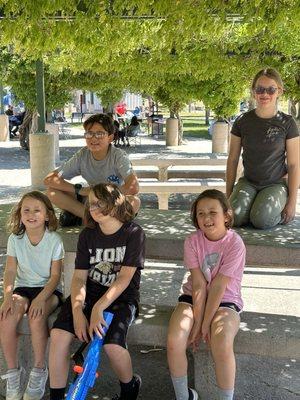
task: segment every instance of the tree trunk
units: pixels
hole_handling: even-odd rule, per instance
[[[182,120],[180,116],[178,111],[174,112],[176,119],[177,117],[178,123],[178,145],[181,145],[183,141],[183,125]]]
[[[205,124],[208,125],[209,125],[210,111],[211,111],[210,108],[205,107]]]

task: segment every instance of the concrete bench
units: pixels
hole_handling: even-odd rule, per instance
[[[217,189],[225,192],[226,189],[224,181],[215,181],[206,179],[208,180],[204,180],[192,182],[169,182],[145,182],[141,181],[139,184],[139,193],[154,193],[158,198],[158,206],[160,210],[168,210],[168,201],[170,194],[177,193],[196,193],[198,194],[207,189]]]
[[[245,312],[241,316],[240,330],[235,341],[235,351],[237,363],[237,371],[235,395],[237,399],[258,398],[255,394],[260,390],[248,384],[258,372],[263,364],[271,368],[277,363],[283,367],[290,360],[297,360],[300,356],[300,337],[299,318],[292,316]],[[139,343],[156,347],[166,347],[168,323],[174,307],[152,305],[142,305],[140,314],[138,318],[130,329],[130,333],[128,337],[129,343],[135,344]],[[216,387],[214,367],[212,357],[206,347],[202,344],[199,351],[193,354],[194,381],[195,387],[202,399],[215,399]],[[298,383],[291,382],[291,392],[296,389]],[[266,399],[277,399],[268,393]],[[272,388],[268,388],[271,393]]]
[[[176,167],[183,166],[187,169],[192,166],[221,166],[225,167],[227,160],[227,154],[207,154],[200,157],[196,157],[186,158],[182,157],[170,158],[158,159],[153,157],[151,158],[143,158],[143,159],[132,156],[130,158],[133,167],[156,167],[158,170],[158,181],[168,181],[168,173],[171,167]]]
[[[225,180],[225,167],[215,167],[213,166],[209,168],[205,167],[197,166],[192,166],[188,167],[182,166],[172,166],[168,168],[167,174],[168,180],[181,179],[198,179],[220,179]],[[134,171],[137,176],[140,180],[147,179],[152,179],[159,180],[159,172],[158,168],[150,166],[148,167],[139,166],[135,166]]]

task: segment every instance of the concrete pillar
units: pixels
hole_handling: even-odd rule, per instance
[[[54,140],[54,135],[50,133],[39,132],[37,133],[33,133],[29,135],[30,141],[30,157],[31,179],[31,184],[33,188],[37,188],[44,189],[43,178],[50,172],[55,169],[55,163]]]
[[[166,146],[178,146],[178,119],[174,118],[168,118],[166,121]]]
[[[60,162],[59,145],[59,126],[58,124],[50,123],[46,123],[46,131],[54,135],[54,149],[55,159],[55,163],[59,163]]]
[[[227,122],[218,122],[218,121],[213,124],[212,129],[212,152],[215,153],[227,153],[228,151],[228,145],[230,126]]]
[[[9,129],[8,116],[4,114],[2,115],[0,115],[0,141],[8,141],[9,139]]]

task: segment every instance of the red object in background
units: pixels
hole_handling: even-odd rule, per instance
[[[127,111],[126,104],[123,102],[121,102],[117,104],[115,108],[115,111],[118,115],[123,116],[126,112]]]

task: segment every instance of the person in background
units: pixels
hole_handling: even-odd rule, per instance
[[[53,204],[65,211],[61,213],[59,222],[61,226],[65,226],[80,225],[84,214],[84,203],[90,191],[90,187],[96,184],[105,182],[114,183],[120,186],[120,189],[132,206],[135,213],[139,211],[140,201],[137,196],[139,189],[139,184],[127,154],[123,151],[111,145],[114,138],[115,129],[111,117],[105,114],[96,114],[91,116],[83,123],[86,146],[73,155],[73,157],[56,170],[53,171],[45,177],[44,182],[47,188],[47,195]],[[84,187],[79,183],[74,184],[68,181],[76,176],[80,176],[87,181],[89,187]]]
[[[295,216],[300,173],[299,160],[299,132],[293,117],[277,110],[278,99],[283,92],[283,82],[278,72],[270,67],[260,71],[256,74],[252,82],[251,91],[256,103],[256,108],[241,115],[235,120],[231,132],[230,149],[227,162],[226,181],[226,192],[234,212],[235,227],[251,224],[256,228],[261,229],[271,228],[280,223],[286,224],[292,221]],[[244,176],[235,184],[237,170],[240,154],[243,148],[242,154],[244,170]]]

